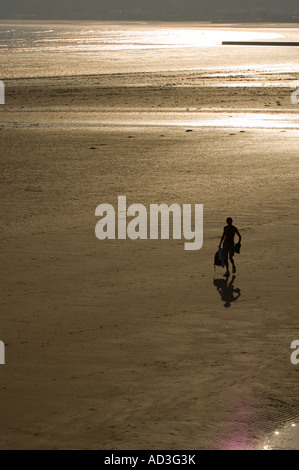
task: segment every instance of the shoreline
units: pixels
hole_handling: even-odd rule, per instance
[[[287,113],[298,114],[299,106],[291,103],[291,95],[295,89],[294,85],[296,74],[285,74],[284,80],[280,80],[280,86],[276,87],[276,79],[269,82],[271,86],[258,86],[259,77],[254,78],[254,87],[250,78],[246,85],[241,85],[243,78],[230,80],[226,78],[225,82],[228,86],[223,85],[223,80],[216,75],[206,79],[201,74],[184,72],[157,73],[107,74],[95,76],[90,76],[39,78],[29,79],[25,78],[4,80],[6,104],[0,108],[1,117],[14,110],[20,110],[20,113],[36,109],[42,110],[69,109],[81,111],[96,110],[100,111],[133,110],[141,111],[150,110],[159,113],[166,110],[226,112],[235,111],[256,113],[260,111],[267,113]],[[289,86],[281,86],[285,79]]]
[[[185,69],[136,71],[125,72],[121,71],[92,73],[85,73],[57,75],[7,76],[0,77],[9,83],[18,86],[24,82],[41,85],[45,82],[48,85],[56,85],[59,79],[61,85],[73,85],[73,80],[77,80],[81,87],[84,87],[83,80],[87,81],[87,85],[100,85],[109,88],[119,87],[126,88],[152,86],[156,87],[175,88],[183,87],[184,88],[205,87],[203,88],[217,87],[226,89],[231,86],[247,89],[251,87],[256,87],[262,89],[273,88],[287,88],[285,82],[298,81],[298,75],[297,70],[285,70],[280,72],[276,69],[264,71],[256,71],[252,69],[251,73],[247,70],[247,76],[244,71],[232,70],[226,70],[214,68],[199,68]]]

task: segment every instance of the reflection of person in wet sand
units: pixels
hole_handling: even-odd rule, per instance
[[[216,286],[217,290],[221,296],[221,299],[225,302],[224,306],[228,308],[229,306],[230,308],[231,302],[235,301],[240,297],[241,293],[241,292],[239,288],[234,288],[233,284],[236,277],[237,276],[232,276],[231,280],[228,285],[228,279],[214,279],[214,285]],[[233,295],[236,293],[238,295]]]

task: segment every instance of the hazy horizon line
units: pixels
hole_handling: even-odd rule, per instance
[[[229,18],[220,20],[214,19],[192,19],[184,18],[180,19],[176,18],[120,18],[117,17],[113,18],[86,18],[64,17],[47,17],[30,15],[26,16],[0,16],[0,21],[71,21],[94,22],[133,22],[154,22],[177,23],[183,22],[196,23],[219,24],[251,24],[255,23],[266,24],[299,24],[299,19],[288,19],[286,18],[282,20],[272,19],[261,19],[255,18],[244,20],[246,19],[229,19]]]

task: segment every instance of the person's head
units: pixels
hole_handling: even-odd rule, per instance
[[[233,223],[233,219],[230,217],[229,216],[226,220],[227,224],[230,225]]]

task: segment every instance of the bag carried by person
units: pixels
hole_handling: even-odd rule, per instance
[[[224,261],[223,251],[220,247],[215,254],[214,259],[214,266],[220,266],[224,267],[225,264]]]
[[[235,244],[234,248],[234,252],[240,254],[241,244],[240,242],[239,242]]]

